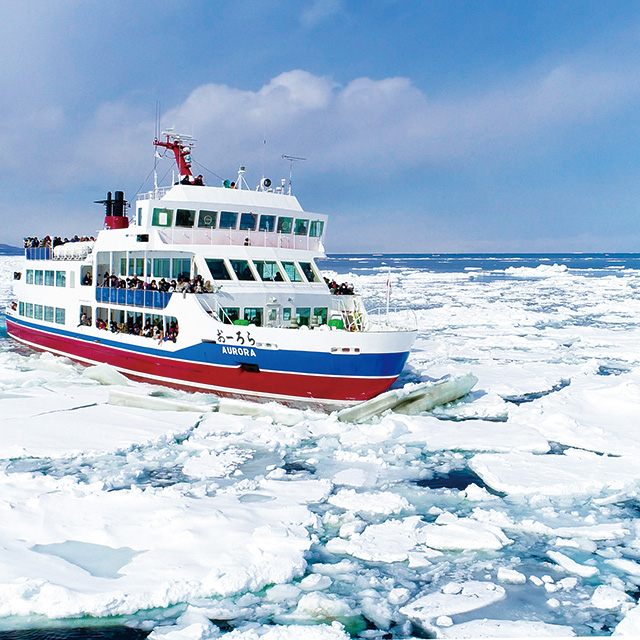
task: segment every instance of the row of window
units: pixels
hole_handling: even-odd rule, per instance
[[[65,324],[65,309],[50,306],[46,306],[38,304],[19,302],[18,313],[22,316],[59,324]]]
[[[324,221],[318,220],[301,219],[285,216],[278,216],[267,214],[243,213],[224,211],[177,209],[174,217],[174,210],[167,208],[153,208],[152,225],[159,227],[166,227],[214,229],[274,232],[281,234],[292,234],[300,236],[321,237],[324,229]],[[138,224],[141,224],[141,209],[138,210],[139,217]]]
[[[51,286],[66,287],[66,271],[38,270],[26,269],[26,284],[30,284]]]
[[[267,326],[276,326],[282,323],[290,323],[295,319],[297,326],[303,326],[318,325],[327,324],[328,308],[324,307],[317,308],[313,308],[313,315],[311,307],[301,307],[295,308],[295,315],[292,317],[292,308],[282,308],[282,320],[278,316],[278,308],[267,308],[266,322]],[[227,324],[251,324],[262,327],[265,322],[264,308],[244,307],[241,315],[241,308],[237,307],[222,307],[221,320]]]
[[[262,281],[269,282],[286,281],[287,279],[291,282],[322,282],[310,262],[281,261],[281,262],[262,260],[250,260],[218,259],[206,258],[205,261],[214,280],[234,280],[232,273],[239,281]]]

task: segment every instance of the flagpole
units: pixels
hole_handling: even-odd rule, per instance
[[[391,289],[390,276],[390,268],[388,268],[388,273],[386,287],[386,320],[388,325],[389,306],[390,302],[390,293]]]

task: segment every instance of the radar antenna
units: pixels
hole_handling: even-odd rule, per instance
[[[297,161],[304,161],[307,159],[305,158],[292,156],[284,154],[283,153],[282,158],[289,161],[290,167],[289,176],[288,195],[291,195],[292,191],[292,171],[293,163]]]

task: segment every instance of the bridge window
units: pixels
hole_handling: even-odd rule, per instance
[[[309,220],[300,219],[296,219],[295,224],[295,235],[301,235],[305,236],[308,234]]]
[[[327,308],[314,308],[313,314],[317,319],[318,326],[319,325],[327,324],[327,315],[328,311]]]
[[[319,282],[320,280],[315,273],[311,263],[305,262],[300,262],[299,264],[306,278],[310,282]]]
[[[254,261],[254,265],[257,271],[261,280],[270,282],[277,281],[283,281],[284,279],[280,271],[276,262],[272,261]]]
[[[309,233],[310,237],[321,237],[323,233],[324,223],[323,221],[312,221],[310,224],[310,229]]]
[[[255,280],[255,278],[249,267],[248,261],[244,260],[230,260],[231,265],[238,279],[239,280],[246,281]]]
[[[153,212],[152,223],[153,226],[168,227],[172,226],[173,213],[173,209],[161,208],[154,208]]]
[[[222,320],[224,323],[231,324],[236,320],[240,319],[240,309],[233,307],[222,307]]]
[[[282,265],[288,277],[291,282],[302,282],[303,278],[293,262],[282,262]]]
[[[240,222],[239,229],[244,230],[255,231],[257,223],[258,218],[258,214],[248,213],[242,213],[240,218]]]
[[[198,220],[198,228],[215,228],[218,214],[216,211],[200,210]]]
[[[276,216],[270,215],[261,215],[259,225],[259,231],[271,232],[275,231],[275,226]]]
[[[222,211],[220,215],[220,222],[219,227],[222,229],[235,229],[237,225],[237,221],[238,215],[236,212],[230,212]]]
[[[263,316],[263,308],[244,308],[244,319],[251,324],[258,326],[262,326]]]
[[[214,259],[206,258],[205,261],[210,271],[213,280],[231,280],[232,278],[224,262],[224,260],[220,259]]]
[[[296,308],[296,314],[298,321],[299,326],[305,325],[309,327],[310,308]]]
[[[195,216],[195,210],[177,209],[176,214],[176,218],[175,227],[185,227],[190,228],[194,226]]]
[[[292,233],[293,218],[289,217],[278,217],[278,222],[277,233],[288,234]]]

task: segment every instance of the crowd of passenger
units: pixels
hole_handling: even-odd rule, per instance
[[[150,281],[145,280],[135,275],[126,278],[105,272],[101,282],[97,286],[123,289],[146,290],[174,293],[212,293],[214,290],[209,280],[205,281],[201,275],[197,275],[191,279],[186,276],[179,275],[176,279],[167,280],[164,277],[158,280],[154,279]]]
[[[37,237],[24,237],[24,248],[54,248],[60,245],[68,243],[82,242],[95,241],[95,237],[81,236],[76,235],[71,238],[66,237],[63,239],[57,236],[52,238],[48,235],[41,239]]]
[[[96,328],[109,331],[115,334],[125,334],[136,335],[157,340],[160,343],[167,341],[171,341],[175,343],[179,332],[177,321],[170,321],[165,332],[163,320],[159,319],[154,322],[148,317],[144,324],[131,318],[126,322],[117,322],[113,321],[109,324],[104,318],[98,318],[96,322]],[[91,326],[91,318],[87,319],[85,314],[82,314],[80,326]]]
[[[346,282],[338,285],[336,281],[332,279],[331,280],[325,277],[324,279],[329,289],[331,294],[336,295],[354,295],[354,287]]]

